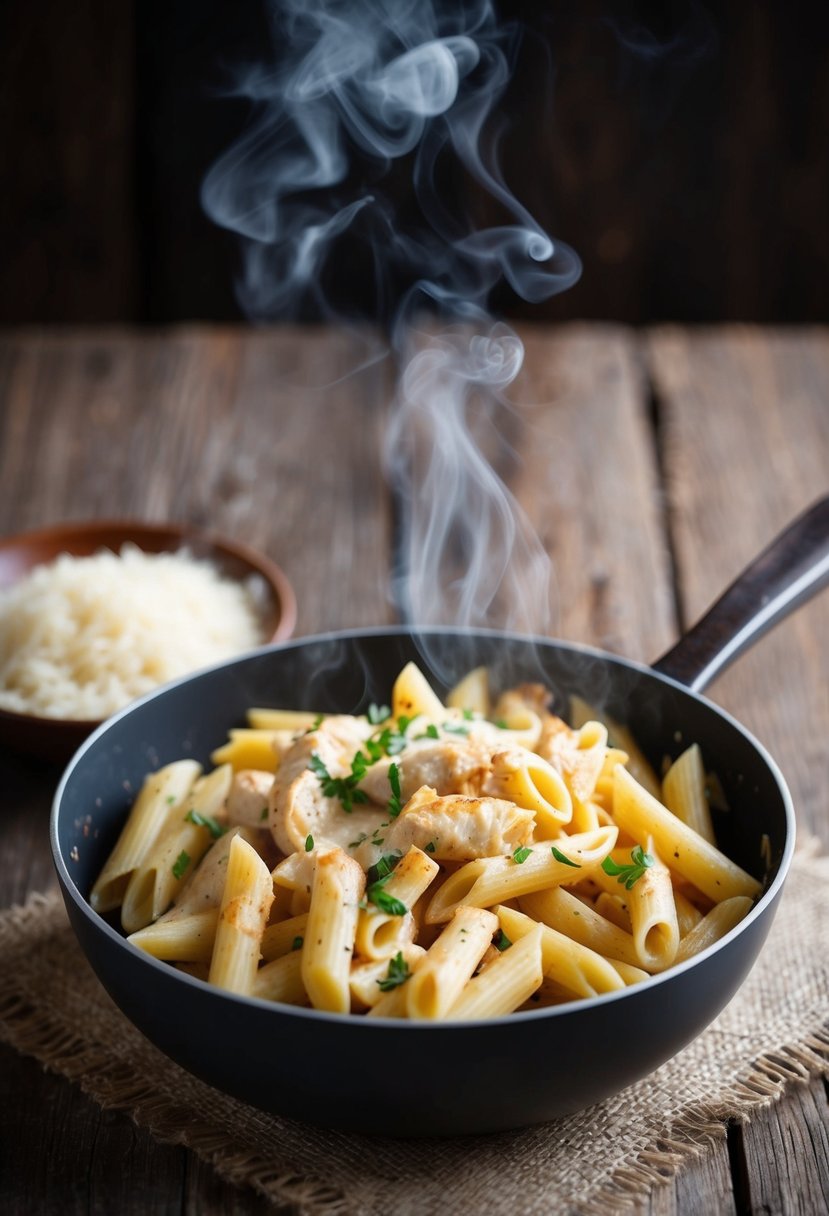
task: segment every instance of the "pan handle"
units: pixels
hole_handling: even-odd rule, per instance
[[[817,502],[799,517],[758,556],[688,632],[652,666],[654,670],[671,677],[695,691],[701,691],[743,652],[792,611],[829,584],[829,500],[828,496]]]

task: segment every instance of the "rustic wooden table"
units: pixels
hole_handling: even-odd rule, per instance
[[[390,397],[391,371],[381,364],[347,377],[356,355],[347,337],[329,331],[199,329],[155,333],[111,331],[8,334],[0,343],[0,535],[71,518],[126,516],[194,521],[262,547],[287,570],[299,597],[299,633],[392,621],[387,588],[394,536],[391,496],[380,475],[378,455]],[[608,326],[524,327],[527,364],[513,396],[523,404],[510,439],[518,451],[511,484],[554,559],[560,599],[557,633],[643,660],[654,660],[771,536],[829,485],[829,331],[734,329],[632,331]],[[9,1216],[81,1213],[251,1213],[267,1210],[264,1200],[226,1185],[186,1150],[157,1144],[123,1115],[102,1111],[70,1085],[5,1047],[0,1052],[0,1205]],[[695,1164],[653,1194],[642,1213],[818,1213],[829,1208],[829,1111],[825,1084],[815,1079],[743,1127],[734,1126]],[[793,789],[802,834],[817,833],[829,845],[827,739],[829,735],[829,597],[802,610],[714,685],[712,697],[746,723],[777,757]],[[6,755],[0,843],[0,907],[55,885],[46,826],[57,773],[39,763]]]

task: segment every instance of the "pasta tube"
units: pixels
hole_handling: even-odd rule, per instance
[[[569,892],[561,888],[553,888],[528,895],[521,898],[520,905],[522,911],[601,955],[639,967],[639,957],[631,934],[610,921]]]
[[[339,847],[317,853],[305,936],[302,952],[302,979],[311,1002],[315,1008],[338,1013],[348,1013],[350,1009],[349,977],[360,901],[365,889],[365,876],[359,864]]]
[[[525,936],[505,950],[480,974],[470,979],[446,1014],[447,1020],[474,1019],[497,1017],[511,1013],[526,1001],[539,987],[542,981],[542,925],[535,925]]]
[[[609,961],[594,951],[518,911],[498,906],[497,915],[504,932],[513,943],[520,940],[538,926],[541,932],[542,970],[545,977],[554,980],[572,995],[579,997],[592,997],[600,993],[618,990],[625,986],[625,982]]]
[[[675,959],[676,963],[682,962],[700,952],[721,939],[745,917],[751,908],[753,902],[748,896],[736,896],[727,899],[716,905],[688,932],[681,942]]]
[[[460,907],[454,913],[450,922],[430,948],[414,975],[406,985],[406,1012],[411,1019],[434,1019],[443,1017],[453,1005],[491,943],[493,935],[498,930],[498,920],[495,915],[480,908]]]
[[[170,809],[182,803],[202,768],[193,760],[180,760],[166,766],[147,777],[116,844],[90,893],[90,904],[96,912],[108,911],[120,905],[133,872],[142,862],[151,848],[169,815]]]
[[[663,778],[662,790],[664,803],[670,811],[711,844],[715,845],[715,836],[706,791],[706,777],[699,745],[693,744],[675,760]]]
[[[573,802],[562,777],[552,764],[530,751],[517,748],[495,754],[492,760],[492,771],[486,782],[486,792],[508,799],[520,807],[535,812],[535,839],[544,840],[558,837],[562,825],[570,822],[573,814]]]
[[[355,951],[365,959],[383,959],[395,953],[415,938],[416,923],[411,910],[439,872],[439,865],[417,846],[413,845],[398,863],[382,888],[386,896],[405,905],[407,912],[402,916],[393,914],[372,903],[360,911],[355,940]]]
[[[170,920],[160,920],[130,935],[127,940],[154,957],[168,961],[209,962],[212,956],[219,912],[216,907]]]
[[[758,896],[762,889],[760,883],[677,817],[646,790],[623,767],[619,766],[614,771],[614,817],[620,828],[643,845],[651,835],[658,853],[675,870],[715,902],[737,895]]]
[[[554,885],[572,883],[584,877],[585,870],[600,864],[616,842],[617,830],[613,827],[605,827],[589,833],[558,837],[553,846],[547,843],[517,850],[513,857],[482,858],[468,863],[446,880],[429,903],[425,918],[428,924],[449,920],[458,906],[489,907]]]
[[[248,996],[252,991],[260,954],[260,945],[273,897],[272,881],[268,868],[253,848],[240,836],[234,836],[228,856],[226,877],[209,974],[209,982],[228,991]]]
[[[186,880],[222,830],[219,822],[230,787],[232,771],[228,764],[196,780],[185,803],[171,806],[156,840],[141,864],[133,872],[124,895],[121,914],[122,925],[128,933],[135,932],[155,920],[170,907]]]
[[[256,971],[249,995],[262,999],[294,1005],[309,1005],[308,996],[302,978],[302,966],[301,949],[267,963]]]

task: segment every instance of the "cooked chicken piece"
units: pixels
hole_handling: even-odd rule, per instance
[[[452,794],[440,797],[434,789],[424,786],[410,799],[385,835],[384,852],[399,851],[404,854],[413,843],[437,860],[465,861],[487,856],[508,855],[530,838],[534,824],[534,813],[519,808],[509,801],[492,797],[472,797]]]
[[[254,769],[244,769],[234,774],[226,802],[227,815],[231,824],[243,824],[260,828],[268,819],[268,798],[275,777],[272,772]]]
[[[386,816],[383,807],[355,801],[350,813],[345,809],[341,797],[324,793],[324,781],[310,766],[316,757],[332,780],[350,777],[352,761],[373,728],[360,720],[347,716],[333,716],[324,720],[318,729],[300,736],[284,756],[269,792],[269,826],[276,844],[285,854],[304,849],[307,838],[311,836],[316,844],[327,843],[347,849],[350,843],[362,836],[371,835]]]
[[[401,802],[406,803],[421,786],[429,786],[440,795],[477,792],[489,771],[491,748],[483,738],[465,737],[456,740],[443,738],[412,741],[401,753],[378,761],[368,770],[359,785],[374,802],[386,804],[392,793],[388,775],[390,765],[394,763],[397,767],[400,784]]]

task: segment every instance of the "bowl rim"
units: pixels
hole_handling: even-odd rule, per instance
[[[95,929],[164,976],[191,985],[212,998],[224,997],[243,1005],[343,1027],[363,1027],[405,1028],[404,1033],[451,1031],[474,1027],[519,1026],[526,1020],[555,1019],[613,1003],[662,984],[682,974],[728,946],[771,908],[778,898],[788,874],[795,851],[796,821],[793,801],[783,774],[768,750],[739,720],[708,698],[647,665],[584,643],[494,629],[446,627],[422,627],[393,625],[339,630],[309,635],[255,649],[181,677],[141,697],[102,723],[78,748],[62,774],[53,798],[50,816],[50,845],[61,888]],[[174,968],[134,946],[95,911],[82,895],[65,862],[58,840],[58,825],[64,792],[78,764],[116,722],[148,703],[193,680],[256,658],[308,645],[395,636],[415,637],[422,634],[486,638],[525,642],[599,659],[650,677],[692,698],[720,717],[747,740],[767,766],[781,794],[787,828],[776,875],[744,918],[722,938],[683,962],[619,990],[540,1009],[517,1012],[486,1019],[419,1020],[379,1017],[370,1019],[283,1004],[224,991]]]
[[[128,517],[70,521],[15,533],[0,537],[0,554],[28,544],[34,546],[54,540],[81,538],[93,541],[96,537],[114,533],[125,533],[121,544],[133,542],[141,549],[141,538],[177,539],[184,548],[189,539],[242,561],[260,574],[276,593],[279,606],[279,621],[276,629],[258,649],[287,640],[293,634],[297,618],[297,600],[292,584],[280,566],[261,550],[211,529],[207,529],[181,521],[147,521]],[[24,724],[34,731],[39,729],[68,734],[81,731],[92,731],[110,718],[91,718],[56,717],[0,708],[0,722]],[[30,571],[49,562],[35,562]],[[136,698],[127,708],[144,698]],[[3,589],[15,586],[20,579]]]

